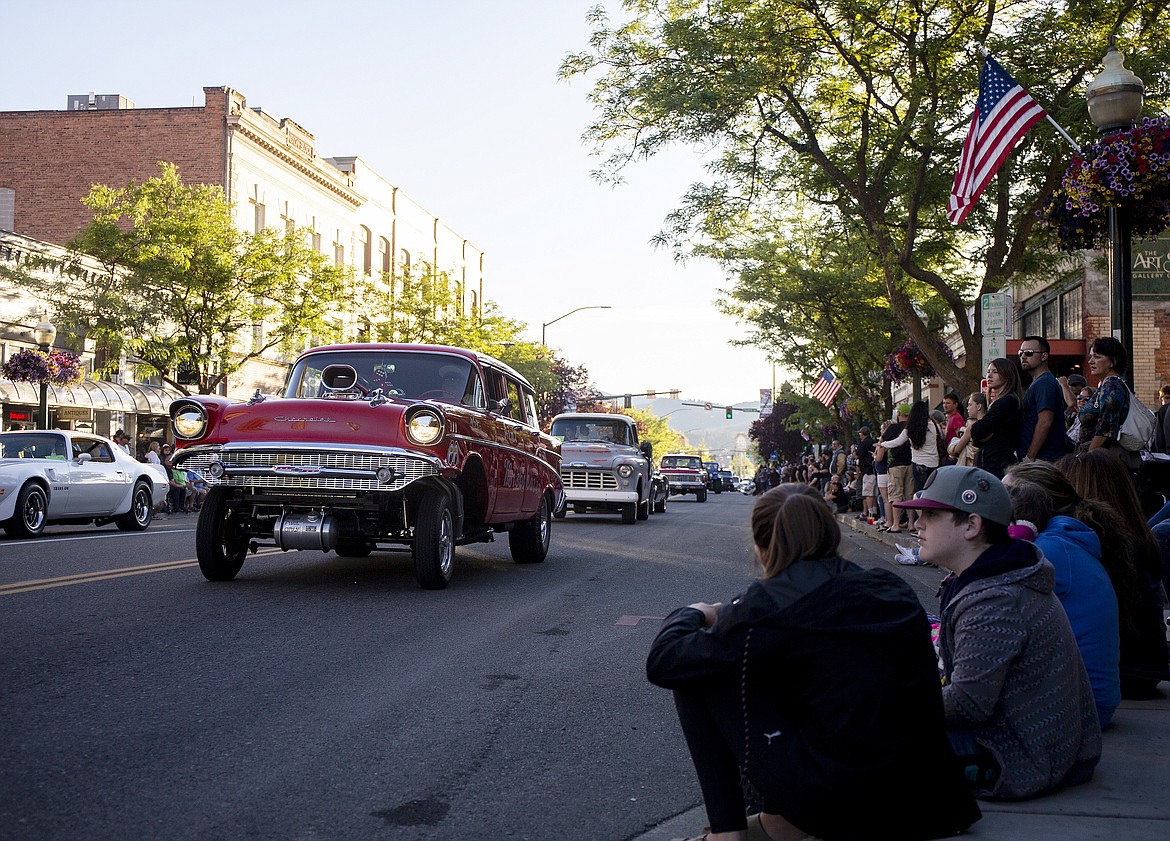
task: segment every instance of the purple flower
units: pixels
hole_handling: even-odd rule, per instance
[[[12,355],[7,362],[0,366],[0,375],[14,382],[44,383],[62,386],[71,385],[81,381],[85,376],[78,357],[70,353],[59,351],[44,352],[38,349],[23,349]]]

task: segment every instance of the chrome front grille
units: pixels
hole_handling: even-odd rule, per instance
[[[197,447],[180,451],[175,465],[198,472],[208,483],[239,487],[297,490],[356,491],[396,491],[421,478],[440,474],[439,464],[436,460],[394,452],[354,452],[341,449],[312,449],[270,448],[237,449],[229,447]],[[378,482],[376,471],[384,466],[394,474],[390,482]],[[217,479],[209,471],[210,464],[217,461],[223,465],[224,474]]]
[[[562,483],[565,489],[606,490],[616,490],[618,486],[616,476],[611,472],[580,470],[562,470],[561,475]]]

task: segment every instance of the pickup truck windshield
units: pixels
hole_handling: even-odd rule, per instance
[[[632,446],[629,430],[629,425],[623,422],[593,419],[564,418],[556,421],[552,426],[550,434],[564,442],[595,443],[611,443]]]

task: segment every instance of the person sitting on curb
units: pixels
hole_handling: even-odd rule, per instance
[[[943,701],[949,736],[978,798],[1025,799],[1090,780],[1101,754],[1101,733],[1091,685],[1067,617],[1054,591],[1054,568],[1032,544],[1009,537],[1013,504],[1002,482],[989,472],[973,467],[948,466],[939,468],[915,498],[897,505],[918,510],[920,518],[920,558],[950,571],[940,591],[940,653],[943,669]]]
[[[794,482],[769,491],[756,502],[751,517],[752,541],[763,576],[727,605],[698,603],[675,610],[666,618],[647,658],[647,676],[653,684],[674,690],[676,708],[704,797],[713,841],[793,841],[811,833],[825,839],[926,839],[958,834],[981,817],[945,735],[937,665],[928,619],[912,588],[889,569],[862,569],[838,555],[841,531],[834,515],[817,490]],[[762,799],[763,812],[747,818],[740,774]]]
[[[1008,490],[1017,524],[1025,521],[1033,527],[1027,539],[1035,544],[1054,567],[1055,580],[1054,591],[1065,609],[1092,686],[1100,725],[1103,730],[1108,726],[1121,699],[1119,663],[1120,647],[1118,602],[1110,579],[1101,562],[1101,542],[1092,528],[1071,516],[1055,513],[1052,495],[1041,485],[1019,478],[1020,464],[1008,469],[1003,481]]]

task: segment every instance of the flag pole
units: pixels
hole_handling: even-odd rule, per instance
[[[1078,154],[1081,150],[1079,145],[1073,139],[1064,128],[1057,123],[1052,117],[1047,108],[1045,108],[1045,116],[1047,120],[1056,130],[1072,147]],[[979,50],[984,57],[991,57],[990,53],[982,43],[978,43],[977,46]]]

